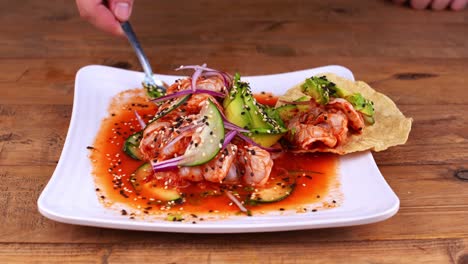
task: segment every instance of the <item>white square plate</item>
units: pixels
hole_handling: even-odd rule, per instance
[[[293,214],[287,215],[269,214],[250,217],[234,217],[217,221],[207,221],[199,222],[195,225],[189,222],[170,222],[162,220],[131,220],[120,215],[118,211],[105,208],[98,200],[95,190],[91,164],[89,160],[87,146],[92,145],[102,119],[108,115],[107,111],[110,100],[116,94],[124,90],[139,87],[143,77],[143,73],[102,66],[86,66],[77,73],[72,117],[67,137],[59,162],[52,177],[40,196],[38,202],[39,211],[45,216],[53,220],[66,223],[111,228],[156,231],[198,233],[236,233],[277,231],[334,227],[366,224],[384,220],[394,215],[399,209],[399,200],[381,175],[370,152],[365,152],[339,157],[339,179],[343,202],[339,207],[311,213]],[[269,91],[280,95],[288,88],[315,74],[330,72],[352,80],[354,79],[350,70],[340,66],[328,66],[307,70],[271,75],[247,77],[243,78],[251,83],[254,92]],[[171,84],[180,76],[159,75],[155,77]]]

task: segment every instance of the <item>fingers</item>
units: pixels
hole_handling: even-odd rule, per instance
[[[119,36],[124,36],[123,30],[121,28],[120,23],[129,19],[132,10],[133,0],[115,0],[109,1],[109,7],[105,6],[102,0],[76,0],[79,12],[82,18],[86,20],[98,28],[106,32]]]
[[[109,7],[112,11],[115,16],[120,22],[124,22],[128,20],[130,17],[132,10],[134,0],[110,0],[109,3]]]
[[[425,9],[428,7],[431,2],[431,0],[411,0],[410,3],[413,8],[416,9],[420,10]]]
[[[418,9],[420,10],[428,8],[429,6],[434,10],[443,10],[450,6],[451,9],[456,11],[461,10],[462,10],[467,6],[468,2],[468,0],[409,0],[410,4],[414,9]],[[407,1],[399,0],[394,0],[392,1],[399,4]]]
[[[466,6],[468,2],[468,0],[453,0],[453,1],[450,7],[451,9],[456,11],[463,10]]]
[[[433,0],[431,4],[431,8],[434,10],[443,10],[447,8],[452,0]]]

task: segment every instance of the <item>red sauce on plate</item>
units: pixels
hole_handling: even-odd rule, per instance
[[[219,184],[207,182],[195,183],[180,189],[185,195],[185,202],[168,207],[153,202],[150,197],[139,196],[135,192],[129,180],[131,173],[145,162],[129,158],[122,150],[123,143],[130,135],[141,130],[134,113],[135,110],[146,121],[150,120],[158,108],[143,96],[140,90],[130,90],[117,95],[109,109],[109,116],[103,120],[93,146],[89,146],[98,197],[104,204],[109,205],[122,204],[122,214],[133,218],[138,215],[169,213],[181,213],[193,215],[231,215],[239,212],[239,208],[225,195],[217,195],[220,189]],[[332,207],[337,205],[339,199],[330,196],[330,191],[338,186],[337,175],[338,158],[334,155],[326,154],[295,154],[287,152],[274,159],[274,165],[270,179],[283,178],[287,177],[296,184],[294,190],[286,199],[277,202],[252,205],[245,205],[253,214],[271,211],[282,211],[290,209],[298,211],[313,211],[326,207]],[[241,195],[247,195],[249,187],[239,186],[234,190]],[[260,102],[272,105],[278,99],[272,99],[268,102],[260,98]],[[306,208],[311,204],[316,204],[315,208]],[[259,98],[270,97],[262,94]],[[128,212],[128,208],[133,208],[133,212]]]
[[[275,106],[278,100],[278,97],[269,92],[262,92],[259,94],[254,94],[254,96],[257,101],[258,102],[264,105],[271,106]]]

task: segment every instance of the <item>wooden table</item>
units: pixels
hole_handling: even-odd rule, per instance
[[[458,12],[415,11],[380,0],[286,1],[277,0],[233,1],[137,1],[132,21],[157,72],[170,74],[178,65],[206,63],[211,66],[229,71],[238,70],[245,75],[266,74],[297,70],[331,64],[339,64],[350,68],[358,79],[363,80],[392,97],[406,115],[414,118],[413,129],[407,144],[374,155],[381,171],[401,200],[401,207],[397,215],[383,222],[354,227],[274,233],[217,235],[178,234],[126,231],[76,226],[54,222],[40,215],[37,210],[36,200],[55,169],[65,138],[72,110],[74,75],[80,67],[91,64],[100,64],[139,70],[139,64],[125,39],[114,38],[97,31],[78,17],[73,1],[3,1],[0,18],[2,24],[0,42],[0,209],[0,263],[20,263],[40,261],[45,263],[92,262],[226,263],[331,263],[468,263],[468,11]]]

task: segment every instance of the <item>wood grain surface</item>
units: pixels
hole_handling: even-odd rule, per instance
[[[217,235],[155,233],[104,229],[63,224],[46,219],[37,212],[36,201],[54,170],[64,143],[72,109],[75,74],[80,67],[91,64],[100,64],[135,70],[140,69],[136,58],[125,39],[116,38],[100,32],[81,20],[72,1],[12,1],[0,0],[0,137],[0,263],[323,263],[468,263],[468,76],[468,11],[449,12],[416,11],[381,0],[284,1],[280,0],[232,1],[201,0],[197,1],[136,1],[132,21],[156,72],[170,74],[180,64],[199,64],[205,62],[210,66],[228,71],[239,71],[246,75],[267,74],[304,69],[331,64],[344,65],[353,71],[357,79],[364,80],[393,99],[406,115],[414,118],[413,129],[407,144],[374,155],[381,171],[401,200],[400,212],[389,220],[364,226],[274,233]]]

